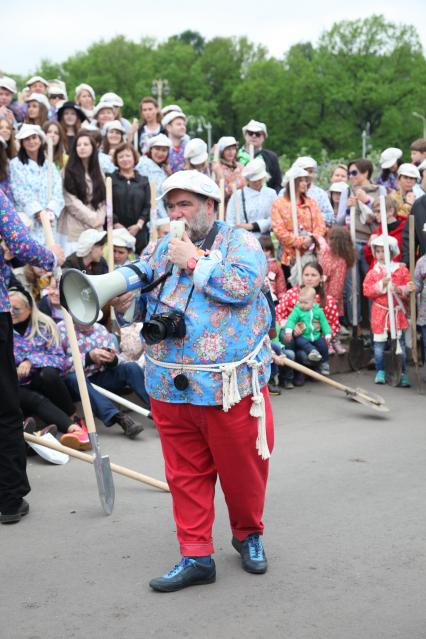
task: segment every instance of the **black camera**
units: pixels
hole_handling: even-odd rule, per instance
[[[186,333],[186,327],[184,318],[184,314],[178,311],[172,311],[174,312],[159,314],[153,314],[149,321],[144,322],[141,333],[145,341],[148,345],[152,345],[160,343],[164,339],[173,337],[181,339],[185,337]]]

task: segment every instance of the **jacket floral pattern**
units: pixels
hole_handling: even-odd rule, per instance
[[[31,236],[42,244],[44,240],[44,235],[42,225],[34,216],[43,209],[48,209],[53,213],[51,221],[53,232],[56,228],[56,222],[64,206],[61,175],[55,166],[52,167],[52,195],[50,201],[48,195],[48,164],[46,160],[41,167],[34,160],[28,160],[27,164],[23,163],[16,157],[10,161],[10,171],[11,189],[17,211],[26,213],[31,219]]]
[[[87,327],[83,330],[77,324],[75,327],[79,350],[81,355],[81,359],[85,374],[89,376],[106,368],[93,363],[86,365],[86,354],[95,348],[112,349],[116,352],[116,345],[114,337],[103,325],[96,323],[92,327]],[[57,325],[60,335],[62,350],[65,355],[64,362],[64,370],[68,373],[73,370],[73,364],[71,348],[68,341],[67,333],[64,321],[60,321]]]
[[[8,199],[0,189],[0,236],[3,238],[11,252],[23,262],[29,263],[49,271],[53,269],[56,263],[54,255],[46,248],[33,239]],[[10,308],[5,280],[6,273],[4,255],[0,248],[0,312],[7,312]]]
[[[60,344],[58,345],[50,338],[38,335],[34,335],[31,339],[29,335],[31,331],[31,325],[30,323],[23,335],[14,330],[14,353],[15,361],[17,366],[27,359],[31,364],[31,370],[29,376],[26,380],[21,380],[21,385],[29,382],[35,370],[46,367],[52,367],[64,372],[64,355]]]
[[[363,292],[365,296],[372,300],[371,317],[370,321],[372,333],[380,335],[390,331],[389,316],[388,295],[383,283],[383,279],[387,273],[384,265],[377,262],[373,268],[367,274],[363,283]],[[396,330],[403,330],[408,328],[409,324],[407,318],[407,310],[405,302],[409,294],[406,286],[410,279],[410,274],[407,268],[403,263],[391,262],[392,272],[392,283],[397,286],[397,298],[394,293],[393,298],[395,312]]]
[[[239,361],[251,353],[260,342],[266,338],[256,359],[260,364],[259,375],[260,386],[265,385],[269,378],[270,351],[268,333],[271,322],[271,316],[266,298],[261,289],[267,272],[266,259],[256,238],[247,231],[230,227],[222,222],[216,222],[219,228],[209,255],[200,258],[192,275],[174,267],[172,274],[166,281],[161,296],[161,302],[155,312],[184,311],[192,286],[194,290],[185,313],[186,335],[185,339],[167,338],[156,345],[146,346],[146,354],[157,360],[177,364],[172,369],[163,368],[146,359],[146,384],[148,393],[156,399],[167,402],[203,405],[222,405],[222,374],[203,371],[183,371],[190,383],[185,390],[177,390],[173,383],[174,378],[182,372],[178,363],[208,365]],[[144,267],[149,280],[155,279],[164,273],[167,263],[167,252],[170,235],[159,242],[153,255],[144,254]],[[238,384],[241,398],[252,393],[251,369],[245,364],[237,369]],[[146,319],[150,318],[157,305],[158,287],[146,297],[147,306]]]

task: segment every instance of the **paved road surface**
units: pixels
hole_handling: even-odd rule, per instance
[[[424,639],[426,635],[425,497],[426,477],[426,396],[418,396],[414,390],[382,388],[392,412],[384,418],[316,382],[273,399],[276,421],[276,446],[272,460],[265,521],[265,542],[271,570],[264,576],[247,575],[240,569],[238,556],[232,548],[223,497],[218,489],[215,536],[218,579],[215,584],[164,595],[151,592],[146,582],[172,566],[178,556],[169,496],[116,475],[116,506],[109,519],[101,513],[93,468],[74,459],[64,467],[53,467],[33,457],[28,464],[32,486],[30,515],[20,525],[0,528],[1,639],[128,639],[214,638],[357,639]],[[116,431],[102,431],[102,448],[115,461],[159,478],[164,478],[158,437],[149,422],[141,438],[133,443]],[[341,381],[373,389],[372,373],[341,376]]]

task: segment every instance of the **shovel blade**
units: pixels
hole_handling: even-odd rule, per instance
[[[381,396],[366,390],[362,388],[351,389],[353,391],[347,394],[349,398],[361,404],[369,407],[379,412],[389,412],[390,409],[386,406],[385,401]]]
[[[349,346],[348,359],[351,369],[355,371],[359,371],[363,365],[365,357],[364,356],[364,344],[361,338],[356,337],[352,337],[350,341]]]
[[[385,353],[385,368],[386,380],[388,384],[394,387],[399,386],[402,369],[402,355],[397,353],[398,340],[391,340],[391,346],[390,353]]]
[[[99,498],[105,514],[110,515],[113,511],[115,496],[115,490],[109,456],[105,455],[101,455],[98,441],[96,433],[90,433],[89,437],[94,454],[93,459],[94,459],[93,463],[98,487]]]

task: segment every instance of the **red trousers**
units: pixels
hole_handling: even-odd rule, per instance
[[[174,515],[181,554],[187,556],[205,556],[214,552],[212,537],[215,486],[218,475],[226,499],[232,532],[237,539],[242,540],[250,533],[263,533],[262,519],[269,465],[268,460],[262,460],[256,449],[257,427],[257,418],[250,416],[251,396],[247,396],[226,413],[217,407],[167,403],[151,398],[151,410],[160,435],[165,463],[165,473],[172,494]],[[273,446],[273,419],[267,386],[261,389],[265,399],[267,438],[270,452]]]

